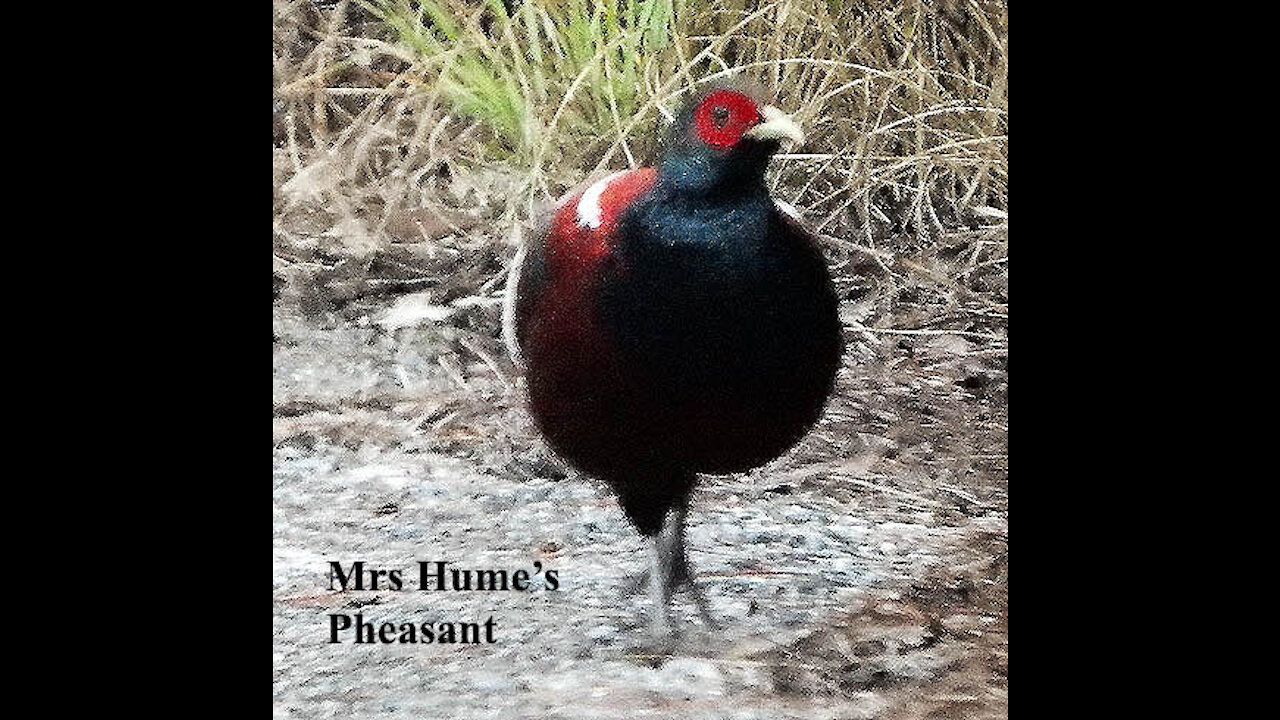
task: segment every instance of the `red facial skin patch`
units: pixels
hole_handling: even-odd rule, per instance
[[[745,132],[760,121],[760,113],[755,103],[748,97],[740,93],[728,90],[719,90],[708,95],[694,112],[694,128],[700,140],[713,147],[722,149],[732,147],[737,144]]]

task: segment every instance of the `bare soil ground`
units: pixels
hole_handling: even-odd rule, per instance
[[[826,247],[844,300],[847,351],[835,394],[820,425],[790,454],[748,475],[707,478],[694,497],[689,534],[691,559],[724,629],[701,630],[690,602],[680,603],[687,631],[670,657],[654,657],[644,652],[646,597],[620,597],[625,578],[647,563],[644,545],[604,487],[565,468],[542,445],[523,406],[521,380],[501,348],[498,307],[509,231],[487,214],[484,192],[472,192],[443,218],[437,210],[399,217],[407,233],[286,197],[287,165],[277,150],[273,335],[273,705],[275,717],[536,718],[975,718],[1008,716],[1008,496],[1007,263],[976,268],[947,253],[945,237],[931,248],[903,238],[882,238],[887,261]],[[469,568],[529,569],[536,560],[559,572],[560,590],[520,592],[329,591],[329,560],[411,570],[417,560],[446,560]],[[328,645],[328,614],[358,612],[377,622],[497,621],[497,642],[491,645]]]

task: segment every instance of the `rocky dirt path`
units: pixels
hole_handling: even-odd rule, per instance
[[[750,475],[708,479],[694,498],[688,538],[691,556],[723,631],[702,631],[690,603],[680,603],[688,631],[670,658],[644,654],[646,598],[619,596],[626,578],[647,563],[645,547],[605,489],[564,469],[544,450],[521,406],[518,381],[496,342],[496,308],[410,308],[403,298],[395,310],[382,304],[308,318],[279,304],[273,307],[273,709],[275,718],[890,718],[1007,716],[1007,353],[954,336],[884,337],[853,330],[838,393],[821,425],[791,454]],[[377,623],[495,622],[493,644],[329,644],[330,614],[356,615]],[[558,571],[559,587],[552,591],[538,574],[527,592],[424,592],[417,589],[416,562],[438,560],[473,569]],[[404,570],[405,590],[330,591],[329,561]]]

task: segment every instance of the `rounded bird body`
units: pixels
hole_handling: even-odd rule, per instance
[[[616,173],[561,201],[512,269],[509,320],[525,367],[532,416],[551,447],[576,467],[609,483],[628,517],[643,534],[657,538],[660,600],[664,605],[675,583],[692,581],[683,554],[683,511],[698,475],[746,471],[775,458],[797,442],[819,416],[832,387],[842,348],[836,298],[824,260],[812,237],[793,216],[770,200],[763,178],[766,163],[782,137],[797,137],[798,128],[773,108],[761,108],[745,94],[719,88],[704,94],[683,111],[657,167]]]

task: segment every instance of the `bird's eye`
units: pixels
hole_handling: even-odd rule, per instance
[[[730,116],[730,112],[728,108],[721,106],[716,106],[711,113],[711,117],[717,128],[723,128]]]

